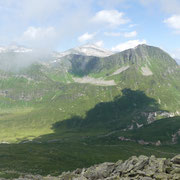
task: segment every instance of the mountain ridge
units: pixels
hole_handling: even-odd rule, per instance
[[[100,47],[94,44],[85,44],[85,45],[73,48],[70,49],[63,52],[55,52],[53,55],[53,57],[56,59],[51,62],[54,63],[55,63],[61,60],[61,58],[66,57],[64,56],[74,55],[91,56],[102,57],[106,57],[111,55],[115,53],[111,51]]]

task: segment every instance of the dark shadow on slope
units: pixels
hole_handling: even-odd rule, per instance
[[[75,55],[68,56],[72,58],[70,59],[72,66],[69,72],[77,76],[82,76],[82,77],[87,75],[93,72],[97,72],[100,68],[101,70],[100,63],[100,58],[92,56],[87,56],[77,55],[73,54]]]
[[[98,104],[92,109],[87,112],[85,118],[82,118],[78,116],[75,116],[69,119],[53,124],[52,129],[53,129],[55,133],[57,133],[63,130],[81,130],[85,131],[98,130],[106,130],[110,131],[115,130],[126,128],[130,128],[132,125],[137,126],[137,122],[139,124],[147,124],[147,117],[149,114],[149,112],[160,111],[159,105],[156,100],[147,96],[146,95],[143,91],[127,89],[123,89],[122,92],[122,96],[119,96],[115,97],[113,101],[109,102],[103,102]]]

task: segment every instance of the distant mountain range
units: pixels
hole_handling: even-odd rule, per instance
[[[115,53],[111,51],[100,47],[94,44],[87,44],[82,46],[74,48],[73,48],[63,52],[54,52],[53,55],[54,57],[59,58],[72,54],[76,55],[93,56],[102,57],[106,57],[111,55]],[[11,46],[1,46],[0,49],[0,53],[25,53],[34,52],[35,54],[35,50],[30,48],[28,48],[21,46],[13,45]]]
[[[94,44],[85,44],[85,45],[73,48],[63,52],[58,52],[56,51],[51,54],[48,55],[49,59],[53,60],[55,62],[66,56],[71,55],[76,55],[89,56],[102,57],[106,57],[110,56],[114,54],[116,54],[119,52],[115,52],[105,49]],[[38,52],[33,49],[22,46],[14,45],[10,45],[12,46],[1,46],[0,49],[0,55],[1,53],[6,54],[13,53],[17,54],[32,53],[36,53]],[[176,59],[178,58],[175,59],[178,64],[180,64],[180,59]],[[42,55],[42,52],[41,53]],[[46,55],[47,57],[47,54]]]

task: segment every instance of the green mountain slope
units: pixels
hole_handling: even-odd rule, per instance
[[[0,128],[3,130],[0,136],[1,141],[20,141],[24,139],[32,139],[42,135],[54,132],[53,125],[62,121],[64,127],[61,134],[69,130],[69,126],[77,130],[85,128],[93,129],[91,135],[105,133],[119,129],[119,130],[126,129],[131,127],[138,128],[138,124],[146,125],[159,119],[171,116],[178,116],[180,111],[180,74],[178,65],[169,55],[160,49],[155,47],[144,45],[140,45],[134,49],[130,49],[104,58],[76,55],[69,55],[62,58],[58,61],[54,63],[50,62],[41,64],[36,63],[19,71],[1,71],[0,86],[0,102],[1,112],[0,121],[1,119]],[[100,84],[110,81],[115,83],[112,85]],[[81,82],[76,82],[77,77]],[[87,76],[91,80],[87,81]],[[94,81],[97,81],[95,86]]]
[[[145,45],[140,45],[134,49],[130,49],[104,58],[71,54],[54,61],[52,56],[51,60],[41,63],[34,63],[18,70],[14,70],[0,69],[0,132],[0,158],[1,164],[0,169],[0,177],[6,176],[1,171],[6,170],[8,175],[9,170],[42,174],[57,174],[62,171],[90,165],[101,162],[127,158],[132,155],[144,154],[170,157],[179,152],[180,140],[180,70],[176,62],[165,52],[158,48]]]
[[[174,59],[171,58],[167,53],[160,49],[155,47],[144,45],[140,45],[134,49],[130,49],[105,58],[92,57],[88,57],[77,55],[71,55],[63,58],[63,59],[60,63],[63,61],[69,62],[69,67],[65,66],[66,71],[70,73],[72,78],[79,76],[78,82],[89,83],[89,81],[83,77],[88,76],[92,78],[95,78],[94,81],[99,80],[109,81],[113,81],[120,89],[129,88],[135,90],[140,90],[144,91],[147,95],[154,98],[160,102],[163,109],[169,110],[173,112],[179,111],[180,92],[180,74],[179,67]],[[90,80],[93,81],[93,79]]]

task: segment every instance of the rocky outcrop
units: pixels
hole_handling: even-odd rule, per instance
[[[141,115],[146,118],[147,118],[147,123],[150,124],[159,119],[158,118],[158,117],[165,118],[173,117],[180,114],[179,113],[177,110],[176,113],[164,111],[156,111],[154,112],[142,112]]]
[[[179,180],[180,178],[180,155],[176,156],[175,157],[171,159],[161,158],[157,158],[154,156],[149,157],[140,155],[139,157],[133,156],[124,162],[121,160],[115,163],[105,163],[98,165],[96,165],[86,169],[78,169],[73,172],[67,172],[62,174],[59,178],[63,180],[69,179],[84,180],[96,180],[100,179],[113,180],[121,180],[119,179],[126,180],[134,179],[145,180],[157,179],[162,180],[169,179],[174,179]]]
[[[125,136],[121,136],[117,138],[121,141],[126,141],[135,142],[142,145],[151,145],[160,146],[162,144],[160,140],[159,140],[155,142],[149,141],[145,141],[142,139],[136,140],[124,137]]]
[[[78,169],[72,172],[66,172],[62,173],[59,177],[55,177],[47,176],[49,177],[33,176],[28,175],[26,176],[15,180],[35,180],[33,179],[40,180],[103,180],[101,179],[110,180],[180,180],[180,155],[178,155],[171,159],[161,158],[157,158],[154,156],[148,157],[142,155],[138,157],[134,156],[125,161],[120,160],[115,163],[112,163],[108,162],[93,166],[88,168]]]
[[[180,136],[180,128],[176,133],[172,135],[172,144],[177,144],[178,139]]]

